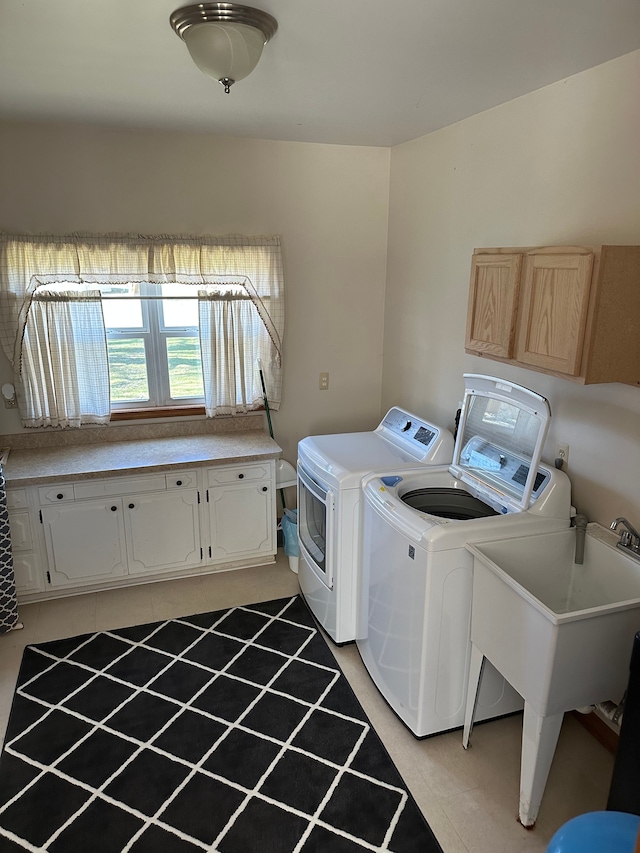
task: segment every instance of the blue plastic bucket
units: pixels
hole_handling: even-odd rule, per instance
[[[547,853],[634,853],[640,827],[640,816],[626,812],[608,811],[601,811],[583,814],[565,823],[554,835],[547,849]]]

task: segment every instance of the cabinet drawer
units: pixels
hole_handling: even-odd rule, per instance
[[[137,477],[116,477],[106,480],[92,480],[75,484],[74,489],[75,498],[79,499],[110,496],[114,496],[155,491],[164,491],[166,487],[165,474],[160,474]]]
[[[271,478],[271,465],[269,461],[263,463],[252,463],[244,465],[230,466],[223,466],[216,468],[210,468],[207,472],[207,484],[210,486],[225,485],[240,481],[249,482]]]
[[[38,492],[40,504],[56,504],[65,501],[72,501],[74,498],[73,484],[66,484],[64,485],[53,485],[39,488]]]
[[[196,488],[197,484],[197,472],[194,470],[188,470],[184,471],[177,471],[168,473],[165,475],[166,485],[166,489]]]
[[[29,513],[28,511],[22,511],[20,512],[9,512],[9,519],[11,534],[11,543],[13,551],[27,551],[34,548],[34,540]]]
[[[7,489],[7,506],[9,509],[16,508],[27,508],[27,493],[25,489]]]

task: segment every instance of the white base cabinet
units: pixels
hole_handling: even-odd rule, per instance
[[[214,560],[233,560],[248,556],[275,554],[275,491],[272,473],[269,464],[256,464],[208,469],[207,474],[208,483],[207,500],[212,545],[210,557]]]
[[[136,574],[200,565],[203,560],[203,550],[200,543],[199,502],[199,492],[195,489],[146,494],[128,498],[123,501],[129,572]]]
[[[48,562],[47,582],[55,587],[62,587],[122,576],[127,573],[122,504],[120,499],[69,502],[56,506],[45,507],[41,510]]]
[[[28,601],[90,588],[100,589],[140,582],[160,576],[170,577],[273,562],[276,550],[275,460],[212,466],[136,476],[117,476],[8,490],[16,582],[19,598]]]

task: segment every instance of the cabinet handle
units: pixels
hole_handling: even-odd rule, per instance
[[[177,480],[176,483],[177,486],[181,486],[183,482],[182,480]]]
[[[114,505],[112,506],[111,507],[111,511],[113,512],[117,511],[117,507],[118,506]]]
[[[267,492],[268,491],[268,487],[267,486],[263,486],[262,489],[263,492]]]
[[[133,503],[129,503],[128,506],[129,509],[133,509],[135,506],[135,504]]]
[[[241,473],[238,475],[239,479],[243,479],[245,475]]]
[[[63,493],[58,493],[56,496],[56,498],[60,500],[64,498],[64,497]]]

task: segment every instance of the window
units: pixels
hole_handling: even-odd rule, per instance
[[[197,296],[188,293],[189,286],[174,284],[156,285],[144,283],[137,287],[132,284],[102,287],[102,302],[107,341],[110,382],[111,409],[116,411],[133,407],[169,407],[179,405],[204,404],[204,390],[199,331],[199,317]]]
[[[0,237],[0,343],[14,366],[19,409],[25,426],[80,426],[87,423],[107,423],[114,412],[203,405],[207,416],[243,413],[264,406],[263,378],[270,407],[279,408],[281,389],[281,343],[284,325],[282,262],[279,237],[182,238],[106,237]]]

